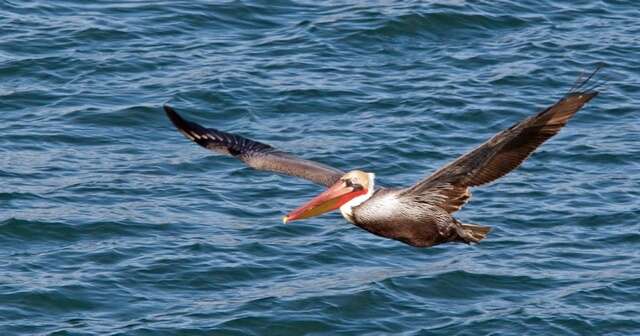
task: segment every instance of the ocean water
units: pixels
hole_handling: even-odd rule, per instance
[[[36,1],[0,0],[0,335],[639,335],[640,329],[640,5],[634,1],[132,1]],[[251,170],[238,161],[205,150],[189,142],[171,126],[160,108],[167,103],[198,123],[253,138],[305,157],[344,169],[372,170],[384,185],[409,185],[501,130],[557,101],[581,73],[592,70],[603,61],[601,94],[576,115],[561,133],[545,144],[516,171],[490,185],[474,189],[473,199],[456,215],[462,221],[493,226],[490,236],[479,245],[446,244],[424,250],[374,236],[349,224],[337,213],[283,225],[280,217],[322,190],[303,180]]]

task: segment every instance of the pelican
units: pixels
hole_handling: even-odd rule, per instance
[[[338,209],[347,221],[375,235],[396,240],[417,247],[428,247],[448,242],[479,243],[490,231],[491,227],[463,223],[452,216],[471,198],[470,188],[482,185],[498,179],[516,168],[541,144],[559,132],[573,115],[598,94],[595,84],[587,89],[586,84],[600,68],[599,67],[588,76],[579,78],[569,92],[554,104],[538,113],[521,121],[498,133],[476,148],[445,165],[413,186],[402,188],[375,188],[375,173],[356,170],[347,172],[316,162],[300,158],[261,142],[211,128],[207,128],[181,117],[172,107],[165,105],[164,109],[168,117],[178,130],[190,140],[207,149],[235,157],[254,169],[268,171],[303,178],[327,188],[324,192],[284,216],[283,223],[309,218]]]

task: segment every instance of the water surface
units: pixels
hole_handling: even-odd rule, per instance
[[[0,335],[329,335],[340,334],[461,335],[636,335],[640,333],[640,191],[640,36],[640,8],[632,1],[446,1],[362,1],[349,4],[337,1],[98,1],[0,1]],[[492,226],[495,230],[479,246],[445,245],[423,250],[375,237],[345,222],[338,213],[283,226],[279,218],[321,190],[307,181],[250,170],[234,159],[213,154],[194,145],[174,130],[160,109],[165,102],[202,124],[254,138],[302,156],[344,169],[373,170],[384,185],[409,185],[513,123],[553,103],[567,91],[580,72],[592,70],[600,60],[607,63],[603,93],[576,115],[562,132],[538,150],[519,170],[488,186],[474,190],[474,198],[457,215],[462,221]]]

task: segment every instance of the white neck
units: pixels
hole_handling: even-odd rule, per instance
[[[368,186],[367,193],[356,197],[344,204],[339,208],[341,213],[345,219],[352,223],[353,223],[353,208],[363,203],[369,199],[373,194],[374,190],[374,186],[375,174],[373,173],[368,173]]]

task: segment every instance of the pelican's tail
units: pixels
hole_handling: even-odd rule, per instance
[[[466,224],[460,223],[462,229],[458,229],[458,234],[461,241],[468,244],[473,243],[478,243],[485,238],[487,234],[491,231],[491,227],[472,224]]]

